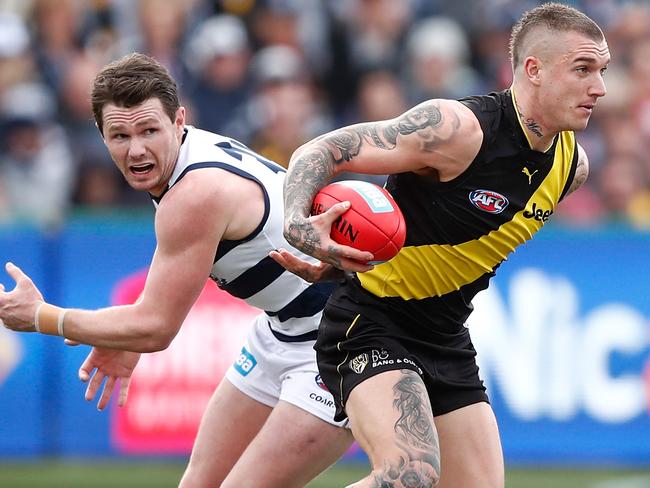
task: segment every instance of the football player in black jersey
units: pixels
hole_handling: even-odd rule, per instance
[[[599,98],[607,94],[603,77],[611,56],[602,30],[591,19],[572,7],[552,2],[527,11],[512,29],[510,49],[514,78],[510,90],[459,100],[429,99],[392,120],[357,124],[330,132],[300,147],[293,155],[285,185],[285,235],[291,244],[322,261],[320,266],[309,265],[280,250],[271,254],[281,264],[310,281],[333,268],[351,271],[325,307],[316,347],[320,373],[337,401],[337,419],[349,417],[355,437],[370,457],[372,472],[352,487],[395,486],[489,488],[504,486],[504,465],[497,424],[477,368],[474,349],[465,324],[475,294],[488,286],[489,279],[509,253],[533,236],[549,218],[560,200],[583,184],[588,174],[588,159],[572,133],[585,128]],[[322,215],[309,217],[310,204],[318,191],[343,171],[370,174],[390,174],[387,185],[406,217],[407,243],[394,260],[372,267],[372,254],[337,244],[330,237],[331,223],[348,208],[341,202]]]

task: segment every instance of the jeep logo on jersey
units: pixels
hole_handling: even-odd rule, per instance
[[[532,219],[542,222],[546,222],[553,213],[553,209],[544,209],[540,207],[537,207],[537,203],[533,202],[532,209],[529,211],[524,209],[523,215],[525,218]]]
[[[508,206],[509,202],[506,197],[496,192],[488,190],[479,189],[472,191],[469,195],[469,200],[475,207],[483,211],[494,214],[499,214]]]

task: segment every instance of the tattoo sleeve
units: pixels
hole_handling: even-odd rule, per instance
[[[315,145],[301,152],[289,170],[285,180],[284,195],[285,217],[285,237],[292,246],[302,250],[308,254],[312,254],[320,246],[320,239],[313,226],[304,218],[309,216],[313,199],[316,194],[331,178],[333,174],[333,163],[330,152],[320,142]]]
[[[437,434],[433,423],[433,419],[427,391],[415,372],[408,370],[404,370],[404,376],[394,387],[395,398],[393,404],[399,412],[400,416],[394,426],[396,434],[407,444],[415,448],[427,451],[438,451],[437,440]]]
[[[408,370],[402,370],[403,377],[393,386],[394,399],[393,404],[398,413],[399,417],[394,426],[398,445],[402,454],[390,460],[386,460],[382,470],[373,477],[373,488],[381,488],[394,486],[415,487],[434,487],[440,475],[440,452],[438,438],[433,421],[432,413],[427,391],[422,382],[414,371]]]
[[[340,129],[315,140],[305,147],[293,157],[285,182],[284,198],[285,208],[285,236],[290,244],[308,253],[318,248],[320,244],[317,234],[305,218],[309,216],[313,199],[317,192],[329,182],[340,166],[357,158],[365,147],[391,151],[397,149],[399,137],[413,134],[417,135],[422,151],[429,152],[434,151],[436,143],[449,137],[436,134],[443,121],[442,113],[435,101],[429,101],[416,106],[398,118],[387,121],[358,124]],[[457,117],[452,117],[450,122],[451,130],[455,132],[459,123]]]

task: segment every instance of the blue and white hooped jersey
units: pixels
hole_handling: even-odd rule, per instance
[[[303,259],[315,262],[314,258],[310,257],[291,247],[283,237],[283,183],[286,171],[283,167],[257,154],[238,141],[187,125],[176,166],[168,184],[168,188],[179,182],[188,171],[205,168],[219,168],[256,182],[264,194],[265,207],[264,216],[256,229],[247,237],[238,241],[222,240],[215,252],[215,259],[210,276],[219,287],[233,296],[243,299],[249,304],[266,312],[271,328],[279,339],[287,341],[315,339],[315,335],[325,303],[334,287],[332,283],[308,283],[285,269],[268,256],[271,250],[285,248]]]

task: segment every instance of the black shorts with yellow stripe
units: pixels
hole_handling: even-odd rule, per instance
[[[459,327],[456,333],[431,334],[402,316],[394,317],[380,299],[368,293],[353,282],[348,282],[332,294],[324,311],[315,346],[319,370],[323,380],[336,401],[336,421],[346,419],[345,406],[348,397],[353,388],[370,377],[389,370],[410,369],[419,374],[428,390],[434,417],[472,404],[489,401],[476,363],[476,353],[467,328]]]

